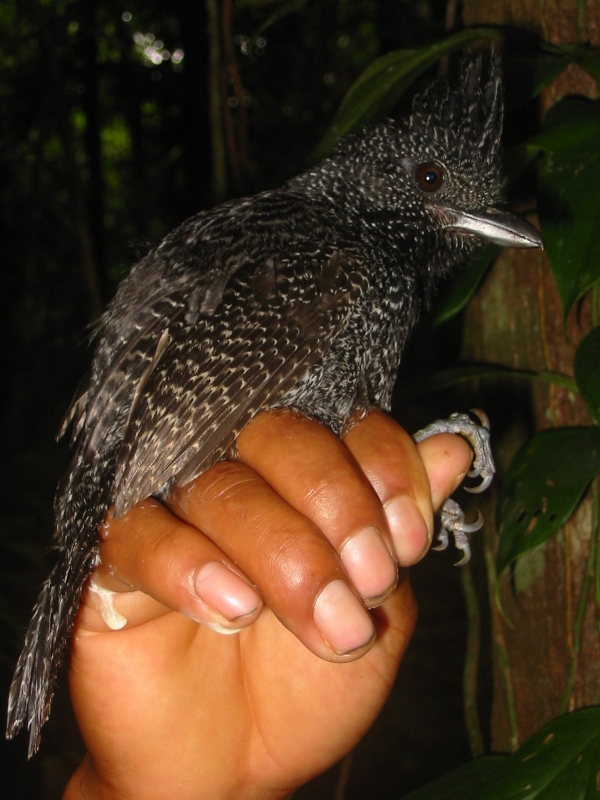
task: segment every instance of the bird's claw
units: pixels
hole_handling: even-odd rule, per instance
[[[457,548],[463,550],[463,557],[459,561],[454,564],[454,566],[463,566],[469,562],[471,557],[471,551],[470,546],[465,535],[464,538],[464,542],[460,543],[459,542],[458,538],[455,537],[455,544]]]
[[[449,533],[452,533],[456,548],[463,551],[463,557],[455,566],[460,566],[467,563],[470,559],[471,552],[467,534],[479,530],[483,525],[483,517],[480,511],[476,522],[469,524],[465,524],[465,516],[460,506],[454,501],[448,498],[442,507],[441,518],[442,527],[439,535],[440,545],[434,549],[445,549],[448,543],[448,539]]]
[[[439,433],[451,433],[460,435],[470,443],[474,453],[472,469],[467,473],[469,477],[481,477],[481,483],[475,487],[465,487],[466,491],[477,494],[486,490],[491,482],[496,471],[489,440],[489,419],[485,413],[477,409],[471,410],[479,419],[481,424],[474,422],[468,415],[455,413],[446,420],[437,420],[413,436],[416,443]],[[451,532],[456,548],[463,551],[463,556],[456,566],[461,566],[469,562],[471,553],[467,534],[480,529],[483,524],[483,516],[479,511],[477,521],[466,525],[464,513],[455,501],[448,499],[443,505],[441,515],[442,526],[438,538],[439,543],[433,550],[446,550]]]
[[[481,493],[487,489],[491,483],[493,478],[493,473],[487,475],[479,485],[474,487],[464,487],[465,491],[472,493]],[[468,474],[469,476],[473,477],[470,472]]]
[[[448,533],[443,526],[438,534],[438,540],[439,544],[432,548],[433,550],[438,551],[442,551],[447,549],[449,540]]]
[[[471,470],[467,473],[469,477],[481,477],[482,483],[477,487],[468,488],[467,491],[477,493],[485,490],[489,485],[495,472],[495,466],[489,441],[489,419],[485,413],[478,409],[472,409],[472,413],[478,417],[481,424],[476,423],[466,414],[453,413],[447,420],[437,420],[415,434],[413,438],[417,443],[438,433],[451,433],[460,435],[470,443],[474,453],[474,458]]]

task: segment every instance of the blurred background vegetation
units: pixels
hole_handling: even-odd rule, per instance
[[[511,18],[510,3],[494,0],[483,13],[475,0],[285,0],[131,0],[0,0],[0,200],[4,312],[1,316],[2,504],[0,519],[0,698],[5,697],[38,587],[49,569],[53,491],[67,457],[66,443],[53,443],[60,420],[90,359],[89,339],[96,319],[135,259],[187,216],[222,200],[275,186],[306,167],[352,83],[375,58],[395,50],[424,47],[469,24],[515,25],[553,41],[588,41],[582,27],[572,36],[560,9],[584,26],[585,2],[546,2],[553,28],[545,24],[534,1],[521,3],[522,18]],[[411,573],[420,608],[419,625],[391,697],[375,726],[349,759],[295,794],[301,800],[395,799],[493,746],[504,751],[517,745],[513,729],[493,707],[494,669],[490,641],[504,623],[488,604],[483,549],[475,543],[473,583],[451,568],[455,553],[431,555]],[[496,283],[473,304],[463,340],[464,315],[457,315],[438,332],[424,324],[406,356],[400,384],[410,384],[412,374],[452,365],[461,356],[527,367],[527,358],[497,352],[484,326],[506,322],[514,337],[515,320],[506,310],[542,297],[537,278],[541,262],[530,259],[530,270],[505,298],[500,322],[490,299],[500,297]],[[482,401],[472,386],[442,391],[429,401],[405,397],[394,413],[413,431],[438,415],[480,404],[490,411],[497,436],[507,442],[501,468],[547,412],[566,403],[558,388],[549,399],[521,384],[494,383]],[[10,798],[57,799],[83,752],[69,708],[65,675],[38,756],[26,762],[26,736],[0,746],[0,793]],[[469,618],[479,631],[468,643],[482,654],[470,679],[483,739],[475,747],[463,713],[463,661],[469,630],[461,580],[468,592],[479,590],[480,606],[470,605]],[[519,143],[539,128],[539,101],[527,90],[507,118],[505,144]],[[558,704],[522,718],[526,735],[558,713]],[[547,106],[573,89],[586,93],[585,78],[579,78],[545,101]],[[445,66],[436,64],[415,81],[411,94]],[[495,275],[513,275],[514,265],[504,255]],[[560,311],[541,317],[562,334]],[[514,92],[525,89],[520,66],[511,76]],[[531,202],[531,182],[520,180],[521,201]],[[532,632],[523,625],[523,639],[511,643],[521,653]],[[523,662],[524,688],[538,667]],[[401,115],[411,99],[406,95],[392,111]],[[552,368],[536,361],[530,369]],[[566,424],[557,411],[553,424]],[[557,584],[552,571],[548,591]],[[544,352],[555,353],[553,340]]]

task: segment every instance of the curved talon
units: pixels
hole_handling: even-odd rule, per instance
[[[465,564],[470,560],[471,554],[470,546],[467,537],[462,529],[455,531],[454,537],[456,548],[463,552],[463,556],[461,560],[454,565],[456,566],[461,566]]]
[[[465,491],[472,493],[480,493],[484,491],[488,488],[492,481],[494,475],[489,475],[482,480],[482,483],[475,487],[464,487]]]
[[[489,418],[487,414],[481,410],[476,408],[473,408],[469,411],[479,418],[484,428],[486,428],[489,432],[490,428],[490,422]]]
[[[446,530],[442,529],[438,535],[438,539],[439,543],[437,546],[430,548],[436,551],[441,551],[445,550],[448,546],[448,534]]]
[[[460,549],[462,550],[464,554],[462,558],[457,562],[453,565],[458,567],[463,566],[470,561],[471,556],[471,552],[469,544],[465,543]]]
[[[464,533],[469,533],[474,532],[481,529],[484,523],[484,519],[482,514],[478,509],[478,517],[475,523],[467,524],[462,523],[459,530]]]
[[[481,471],[479,467],[475,467],[468,472],[467,471],[467,476],[473,478],[478,477],[481,473]]]

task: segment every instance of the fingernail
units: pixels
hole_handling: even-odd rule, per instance
[[[337,579],[328,584],[321,592],[316,601],[313,614],[315,624],[333,651],[340,655],[349,654],[367,645],[374,637],[375,631],[369,614],[344,581]]]
[[[397,568],[377,528],[372,526],[364,529],[346,541],[341,551],[340,556],[345,568],[355,587],[368,604],[382,600],[395,586],[397,579]]]
[[[201,600],[211,609],[226,619],[231,622],[250,616],[260,607],[262,601],[260,597],[251,586],[220,562],[208,562],[198,573],[195,580],[195,588]]]
[[[406,495],[395,497],[383,506],[385,511],[399,564],[404,567],[413,564],[423,554],[430,540],[431,534],[421,513],[413,499]]]

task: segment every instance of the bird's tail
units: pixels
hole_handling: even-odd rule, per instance
[[[97,563],[98,529],[108,506],[107,492],[99,470],[82,475],[80,470],[74,469],[66,480],[63,491],[59,490],[56,503],[57,529],[61,543],[58,549],[58,559],[48,578],[43,585],[26,634],[24,646],[16,667],[9,694],[6,736],[11,739],[25,724],[29,731],[29,758],[35,753],[39,746],[42,726],[48,718],[57,675],[72,628],[86,580]]]

